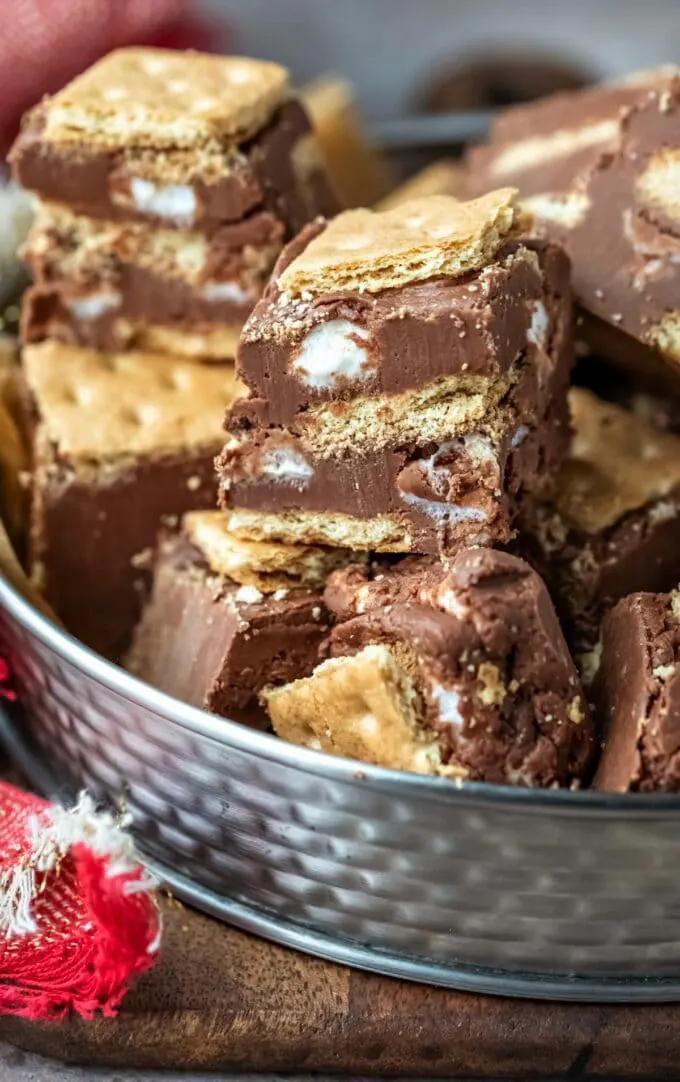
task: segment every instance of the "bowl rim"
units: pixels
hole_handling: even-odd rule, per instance
[[[680,794],[656,793],[616,793],[593,790],[535,789],[458,779],[452,780],[385,768],[302,747],[183,702],[151,686],[95,652],[41,613],[0,573],[0,607],[25,631],[67,663],[101,686],[198,736],[210,739],[223,746],[262,757],[328,780],[370,785],[384,793],[402,798],[412,797],[445,804],[485,807],[512,805],[514,811],[545,811],[582,816],[587,812],[607,813],[607,817],[626,818],[657,817],[680,811]]]

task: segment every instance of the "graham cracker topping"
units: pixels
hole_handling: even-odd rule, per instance
[[[436,195],[408,201],[383,213],[363,209],[347,211],[337,216],[282,273],[279,279],[280,288],[292,297],[308,298],[336,291],[378,292],[438,276],[459,277],[488,265],[517,223],[516,190],[508,188],[489,193],[467,203],[450,196]]]
[[[614,524],[625,514],[667,494],[680,482],[680,437],[656,431],[627,410],[600,400],[590,392],[580,389],[571,389],[570,400],[575,432],[569,456],[561,470],[556,488],[556,502],[558,510],[567,523],[589,533],[596,533]]]
[[[265,690],[262,695],[277,735],[293,743],[383,766],[429,774],[437,774],[440,762],[436,742],[422,726],[422,706],[414,680],[390,647],[383,645],[368,645],[355,656],[331,659],[318,666],[310,677],[298,680],[279,688]]]
[[[223,435],[222,423],[225,410],[244,389],[236,378],[233,365],[213,366],[181,361],[175,357],[137,352],[105,354],[52,341],[23,347],[23,363],[26,382],[35,399],[45,437],[54,443],[61,454],[76,458],[98,460],[112,456],[146,454],[219,444]]]
[[[288,93],[287,71],[278,64],[241,57],[221,57],[197,53],[148,48],[125,48],[112,52],[70,83],[44,105],[45,127],[44,137],[49,141],[83,142],[100,147],[119,147],[144,144],[179,147],[200,144],[215,138],[226,140],[243,139],[261,128]]]
[[[295,586],[322,586],[330,571],[358,558],[347,550],[305,545],[290,545],[272,542],[247,540],[238,537],[229,530],[227,514],[219,511],[197,511],[186,514],[182,521],[183,532],[202,553],[213,571],[243,585],[256,587],[263,593],[272,593]]]

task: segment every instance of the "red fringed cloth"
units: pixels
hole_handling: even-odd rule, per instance
[[[98,810],[85,793],[74,808],[66,810],[0,780],[0,1011],[32,1019],[55,1020],[72,1011],[88,1019],[98,1010],[109,1016],[115,1014],[131,979],[149,969],[155,961],[160,943],[160,923],[153,893],[155,882],[140,866],[123,819]],[[0,657],[0,698],[15,699],[8,667]]]
[[[88,1019],[97,1011],[114,1016],[132,978],[151,968],[156,958],[160,940],[159,916],[153,898],[154,881],[138,864],[130,837],[112,815],[97,810],[85,793],[71,810],[52,805],[5,782],[0,782],[0,1011],[32,1019],[57,1020],[72,1011]]]

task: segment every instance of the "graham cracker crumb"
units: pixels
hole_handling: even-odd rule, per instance
[[[581,724],[585,717],[580,696],[575,696],[570,703],[567,712],[568,719],[574,724]]]
[[[483,267],[493,259],[500,246],[512,233],[517,211],[514,189],[506,188],[463,203],[451,196],[438,195],[412,200],[383,213],[363,209],[347,211],[337,216],[280,275],[279,287],[292,297],[308,299],[326,293],[340,291],[376,292],[441,275],[459,277]]]
[[[483,684],[482,690],[478,692],[478,697],[484,705],[498,705],[502,703],[506,697],[507,691],[499,670],[496,665],[488,662],[484,662],[479,665],[477,674],[477,678]]]

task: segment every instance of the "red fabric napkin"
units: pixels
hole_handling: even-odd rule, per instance
[[[88,795],[82,794],[75,808],[68,810],[0,781],[0,1012],[34,1019],[55,1020],[72,1011],[89,1018],[97,1010],[114,1015],[132,978],[153,966],[160,942],[160,921],[153,894],[155,882],[140,866],[123,821],[96,809]],[[0,656],[0,699],[16,699],[7,663]]]
[[[114,1016],[131,979],[154,965],[160,940],[160,923],[153,896],[154,882],[137,863],[132,841],[112,815],[98,811],[85,793],[70,811],[52,804],[0,781],[0,1012],[41,1020],[55,1020],[73,1011],[88,1019],[96,1010]]]
[[[0,7],[0,156],[5,154],[15,135],[22,113],[38,101],[46,93],[53,93],[107,52],[119,47],[132,44],[151,44],[165,47],[210,49],[212,35],[210,27],[193,17],[191,0],[2,0]]]

